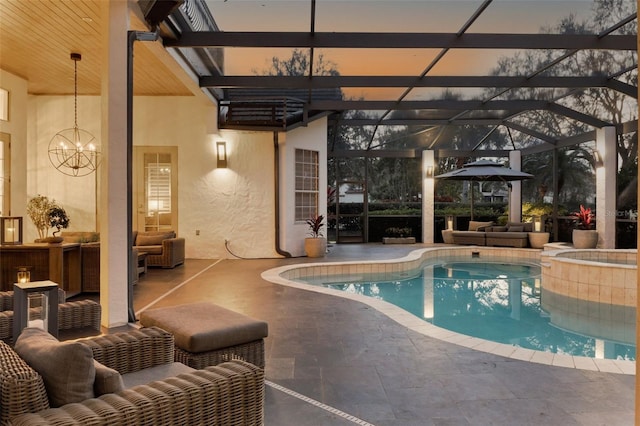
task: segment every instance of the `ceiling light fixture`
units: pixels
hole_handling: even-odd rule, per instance
[[[99,162],[100,153],[98,143],[95,137],[89,132],[78,127],[77,98],[78,94],[77,85],[77,64],[81,59],[81,54],[77,53],[71,53],[71,58],[74,62],[74,127],[59,131],[51,140],[49,144],[49,158],[53,166],[59,171],[67,175],[77,177],[88,175],[96,170]]]

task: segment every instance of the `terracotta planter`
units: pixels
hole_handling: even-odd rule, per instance
[[[316,258],[319,257],[324,257],[326,253],[327,242],[326,238],[320,237],[316,238],[306,238],[304,245],[306,256]]]
[[[597,247],[598,239],[598,235],[597,230],[586,230],[574,229],[572,236],[572,240],[574,248],[579,249],[592,249]]]

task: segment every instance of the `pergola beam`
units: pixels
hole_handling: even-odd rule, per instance
[[[632,51],[637,49],[637,40],[635,35],[610,35],[603,37],[591,34],[524,34],[510,33],[506,34],[476,33],[466,33],[461,35],[454,33],[381,33],[359,32],[275,32],[187,32],[182,33],[178,39],[167,39],[163,41],[166,47],[183,48],[226,47],[302,48],[399,48],[502,49],[591,49],[624,50]]]
[[[588,77],[536,77],[531,79],[513,76],[427,76],[420,78],[413,76],[316,76],[312,78],[304,76],[204,76],[199,79],[199,87],[222,88],[255,88],[278,89],[304,89],[354,87],[432,87],[489,88],[499,87],[528,88],[568,88],[609,87],[627,94],[638,88],[602,76]]]
[[[598,119],[594,117],[569,108],[556,103],[550,103],[547,109],[551,112],[582,122],[591,126],[599,128],[613,125],[612,124]]]
[[[549,102],[545,100],[496,100],[485,102],[473,100],[441,100],[419,101],[403,101],[399,103],[395,101],[334,100],[318,100],[311,102],[308,106],[308,110],[389,110],[418,110],[422,109],[449,110],[456,110],[460,111],[469,110],[544,110],[549,108]]]

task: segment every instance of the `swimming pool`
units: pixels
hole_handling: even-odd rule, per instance
[[[545,352],[603,359],[635,360],[635,309],[572,299],[544,291],[540,284],[540,265],[529,262],[518,262],[513,259],[453,257],[445,259],[435,259],[424,264],[418,269],[419,273],[398,272],[391,278],[381,279],[375,275],[361,276],[354,280],[327,276],[303,279],[308,283],[389,302],[436,326],[462,334],[509,345]],[[590,316],[580,316],[579,312],[589,312]],[[598,311],[603,315],[592,315]]]

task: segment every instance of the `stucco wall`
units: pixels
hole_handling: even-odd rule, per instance
[[[327,183],[327,120],[323,118],[311,123],[306,127],[302,127],[291,131],[281,136],[280,141],[280,168],[281,190],[280,207],[281,215],[280,219],[282,248],[293,256],[304,256],[304,239],[307,235],[308,227],[305,222],[295,222],[295,149],[302,149],[315,150],[319,152],[319,178],[320,182],[319,205],[319,213],[326,217],[327,205],[326,189]],[[324,229],[326,233],[326,220]]]
[[[74,127],[74,96],[39,96],[29,95],[30,108],[29,119],[29,145],[27,161],[29,173],[27,191],[27,199],[40,194],[56,200],[67,212],[70,218],[69,230],[80,231],[96,231],[96,180],[98,175],[94,173],[80,177],[68,176],[54,169],[48,157],[49,143],[57,132]],[[100,135],[100,117],[101,111],[100,98],[93,96],[78,96],[78,127],[89,132],[99,141]],[[37,238],[36,230],[30,219],[25,219],[26,242]]]
[[[27,170],[25,166],[20,167],[27,155],[27,124],[28,106],[27,81],[0,69],[0,87],[9,91],[9,121],[4,121],[0,120],[0,131],[10,135],[11,141],[11,162],[13,166],[11,173],[11,215],[16,216],[25,216],[26,200],[24,196],[27,185]]]
[[[274,145],[272,132],[246,132],[217,130],[216,107],[196,97],[135,97],[134,102],[134,145],[178,145],[178,233],[187,239],[186,254],[188,258],[234,258],[225,248],[224,240],[228,238],[231,251],[241,257],[279,257],[275,247],[275,228]],[[14,171],[24,169],[24,183],[13,192],[13,207],[22,205],[17,214],[25,216],[25,242],[38,237],[35,228],[24,212],[24,204],[28,198],[38,194],[46,195],[59,201],[71,216],[70,230],[96,230],[96,175],[71,177],[55,171],[48,160],[48,143],[57,131],[73,126],[73,96],[41,96],[27,95],[25,80],[9,75],[11,81],[5,77],[2,81],[11,91],[18,113],[12,113],[11,125],[1,122],[0,130],[11,134],[14,145],[12,162]],[[295,146],[321,150],[321,181],[326,182],[326,119],[280,136],[282,166],[286,177],[282,182],[284,206],[293,203],[293,150]],[[80,96],[78,100],[78,125],[100,138],[100,97]],[[286,235],[288,249],[300,256],[306,225],[294,224],[292,206],[282,209],[292,217],[281,221],[281,226],[291,226],[293,230],[283,229],[281,235]],[[228,168],[216,169],[215,143],[222,140],[227,142]],[[326,211],[326,197],[321,197],[321,211]],[[22,100],[17,103],[15,91],[22,93]]]

